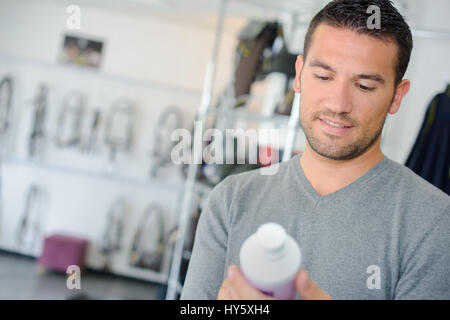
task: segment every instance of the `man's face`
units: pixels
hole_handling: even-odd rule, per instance
[[[332,27],[325,24],[321,24],[315,29],[306,62],[300,57],[297,63],[297,73],[295,81],[296,91],[301,91],[301,124],[308,142],[312,149],[317,153],[325,157],[336,160],[345,160],[355,158],[363,153],[375,144],[379,144],[382,129],[388,112],[395,113],[399,107],[392,104],[395,92],[394,82],[395,78],[395,66],[397,51],[397,45],[391,42],[387,43],[372,37],[344,29]]]

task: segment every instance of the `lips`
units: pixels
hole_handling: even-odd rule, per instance
[[[320,120],[331,126],[336,127],[345,128],[349,128],[353,126],[342,122],[330,119],[324,118],[319,118],[319,120]]]
[[[347,132],[353,128],[353,126],[349,125],[348,124],[333,120],[324,118],[319,118],[320,122],[322,126],[325,130],[327,132],[336,135],[341,135]]]

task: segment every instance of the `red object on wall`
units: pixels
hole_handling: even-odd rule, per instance
[[[276,153],[280,152],[276,149],[273,149],[269,146],[261,146],[259,147],[258,160],[258,164],[263,167],[272,165],[279,162],[279,157]]]
[[[43,251],[41,256],[38,260],[38,264],[46,268],[66,273],[67,268],[71,265],[75,265],[82,269],[84,268],[85,258],[88,244],[87,240],[70,236],[59,234],[55,234],[45,238]]]

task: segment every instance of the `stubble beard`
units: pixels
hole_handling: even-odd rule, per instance
[[[382,133],[383,128],[387,117],[387,113],[379,124],[373,130],[369,128],[362,131],[360,135],[353,141],[343,146],[338,146],[337,144],[333,144],[331,141],[341,139],[337,136],[325,133],[330,138],[331,142],[324,142],[314,134],[313,127],[314,121],[321,121],[317,119],[321,115],[325,115],[330,116],[335,119],[341,119],[347,123],[351,123],[354,127],[350,130],[356,130],[360,125],[345,114],[338,114],[329,112],[317,112],[312,115],[310,121],[305,124],[301,119],[300,123],[307,140],[313,151],[322,156],[334,160],[348,160],[353,159],[361,155],[374,145]]]

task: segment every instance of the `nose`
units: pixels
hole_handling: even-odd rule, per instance
[[[343,113],[350,113],[352,110],[352,102],[351,97],[350,88],[349,84],[342,81],[335,80],[333,84],[329,87],[328,94],[327,105],[328,109],[338,114]]]

